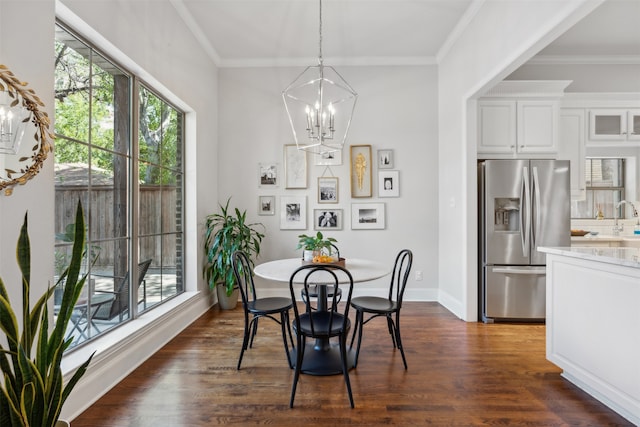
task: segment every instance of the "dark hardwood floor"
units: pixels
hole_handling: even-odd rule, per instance
[[[436,303],[406,303],[403,309],[402,330],[409,369],[404,371],[400,353],[393,349],[384,319],[377,319],[366,325],[359,365],[350,374],[356,409],[350,409],[342,375],[323,377],[301,375],[294,408],[288,408],[293,373],[286,363],[278,325],[268,320],[262,321],[253,348],[245,352],[242,371],[236,370],[242,334],[242,308],[223,312],[214,307],[71,423],[73,427],[98,426],[129,426],[133,427],[237,425],[306,426],[356,425],[367,426],[389,425],[402,426],[626,426],[630,423],[561,377],[559,369],[545,359],[545,326],[525,324],[488,324],[463,322]]]

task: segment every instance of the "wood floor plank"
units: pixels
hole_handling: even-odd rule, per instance
[[[245,352],[241,371],[236,370],[242,335],[242,308],[223,312],[214,307],[72,422],[73,427],[101,426],[128,427],[193,427],[219,425],[326,426],[331,425],[390,426],[632,426],[626,420],[561,377],[559,368],[545,360],[545,326],[540,324],[487,324],[462,322],[438,304],[410,302],[403,307],[402,332],[409,369],[404,370],[400,353],[393,349],[384,319],[376,319],[365,326],[361,355],[357,368],[349,371],[356,408],[350,408],[342,375],[322,377],[301,375],[294,408],[288,408],[293,373],[286,363],[278,324],[267,320],[262,321],[253,347]]]

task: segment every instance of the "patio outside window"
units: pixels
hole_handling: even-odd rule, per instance
[[[149,87],[59,23],[56,27],[55,112],[55,280],[60,276],[70,257],[75,207],[80,199],[83,205],[87,227],[87,238],[84,268],[89,278],[75,310],[67,335],[74,338],[72,348],[110,330],[184,291],[183,280],[183,208],[184,204],[183,131],[184,115]],[[57,290],[54,300],[62,293]]]

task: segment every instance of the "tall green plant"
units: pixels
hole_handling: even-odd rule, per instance
[[[236,281],[232,266],[232,256],[234,252],[239,250],[245,252],[252,263],[254,258],[259,254],[261,242],[265,235],[254,228],[262,223],[246,223],[246,210],[242,212],[235,207],[235,217],[229,208],[230,197],[224,206],[220,205],[220,213],[212,214],[206,217],[204,247],[206,257],[203,272],[204,277],[212,288],[219,283],[224,283],[228,297],[232,294]]]
[[[53,331],[49,334],[49,324],[48,301],[55,289],[51,287],[38,299],[32,309],[30,302],[31,278],[31,254],[28,230],[28,215],[26,214],[19,236],[17,247],[17,262],[22,275],[22,326],[20,331],[17,317],[11,304],[4,282],[0,279],[0,329],[5,333],[8,348],[4,348],[0,342],[0,370],[3,375],[4,383],[0,384],[0,426],[54,426],[59,417],[64,403],[79,380],[84,375],[93,355],[81,365],[65,385],[60,365],[64,352],[73,341],[73,337],[64,338],[71,315],[86,280],[86,275],[79,277],[84,253],[85,235],[83,209],[78,202],[75,225],[75,235],[70,264],[61,275],[59,282],[66,279],[62,300]]]

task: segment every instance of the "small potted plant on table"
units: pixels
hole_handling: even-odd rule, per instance
[[[333,255],[334,244],[338,242],[336,239],[329,237],[325,238],[319,230],[314,237],[304,234],[298,236],[299,240],[297,249],[303,249],[303,261],[308,262],[312,262],[316,260],[315,262],[331,262],[337,260]],[[321,259],[320,257],[327,257]]]

